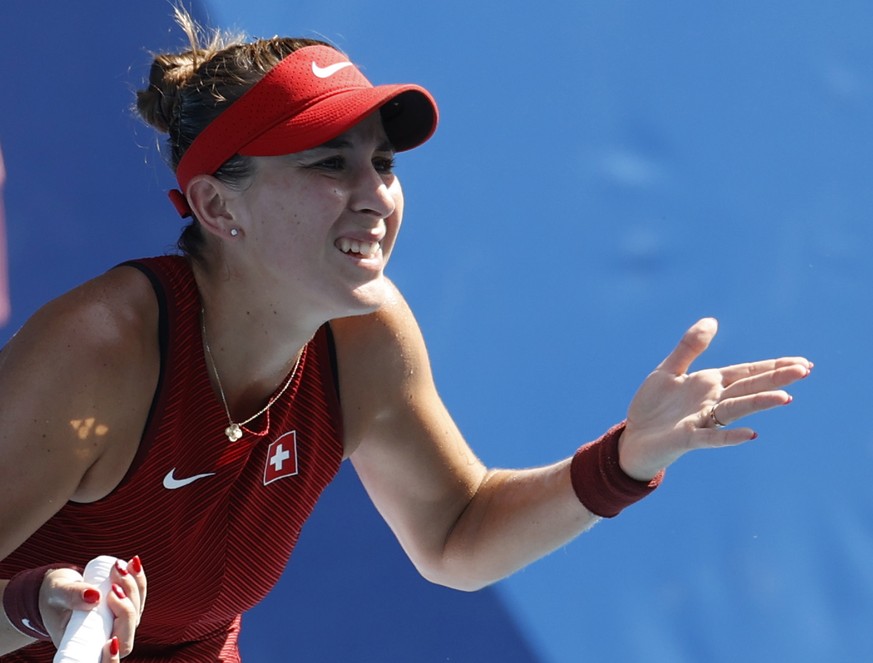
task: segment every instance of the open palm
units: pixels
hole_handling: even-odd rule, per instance
[[[683,454],[693,449],[735,445],[754,439],[757,435],[750,427],[723,428],[749,415],[791,402],[791,397],[783,388],[810,374],[812,363],[802,357],[787,357],[752,362],[688,373],[692,363],[706,350],[717,332],[717,321],[711,318],[704,318],[695,323],[684,335],[676,347],[646,379],[633,398],[628,411],[626,428],[622,436],[620,447],[621,466],[627,474],[637,479],[648,480]]]

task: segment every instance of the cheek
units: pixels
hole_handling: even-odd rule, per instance
[[[391,221],[398,229],[401,224],[404,208],[404,198],[402,189],[399,180],[395,177],[393,181],[389,186],[388,191],[394,203],[394,211],[391,217]]]
[[[383,244],[383,250],[387,247],[389,255],[393,248],[401,228],[403,215],[403,201],[401,197],[396,205],[393,213],[385,219],[386,235],[386,240]]]
[[[275,230],[294,238],[295,242],[308,238],[315,240],[319,229],[325,230],[338,218],[342,209],[342,194],[332,188],[315,191],[302,191],[301,195],[289,197],[271,211],[271,222],[278,226]]]

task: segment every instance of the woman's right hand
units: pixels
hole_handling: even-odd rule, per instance
[[[110,639],[104,647],[104,661],[116,661],[130,653],[133,647],[136,629],[139,624],[145,604],[147,589],[146,575],[138,557],[134,557],[127,564],[119,563],[110,572],[111,588],[106,599],[107,605],[115,617]],[[97,606],[101,598],[97,587],[84,581],[81,574],[72,569],[61,568],[47,572],[42,585],[40,595],[40,609],[44,624],[56,647],[60,644],[73,610],[91,610]]]

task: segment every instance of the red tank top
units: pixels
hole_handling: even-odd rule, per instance
[[[109,496],[90,504],[69,503],[0,564],[0,577],[9,578],[15,571],[54,562],[84,563],[100,553],[127,559],[138,553],[148,576],[148,598],[133,652],[125,662],[189,661],[193,662],[238,661],[237,640],[241,613],[259,602],[277,581],[320,494],[337,473],[342,459],[341,422],[332,339],[328,325],[323,326],[304,350],[297,373],[287,391],[270,408],[269,430],[263,438],[247,433],[237,442],[229,443],[223,431],[228,424],[224,406],[210,384],[200,333],[200,298],[187,260],[174,255],[131,262],[152,280],[160,307],[159,336],[162,362],[158,386],[136,457],[119,486]],[[37,643],[1,658],[2,663],[30,661],[51,662],[55,651],[51,643]],[[264,414],[249,426],[259,432],[266,423]]]

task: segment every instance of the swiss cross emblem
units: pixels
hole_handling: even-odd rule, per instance
[[[264,486],[279,479],[296,475],[298,471],[297,453],[296,430],[284,434],[271,443],[268,450],[264,476]]]

